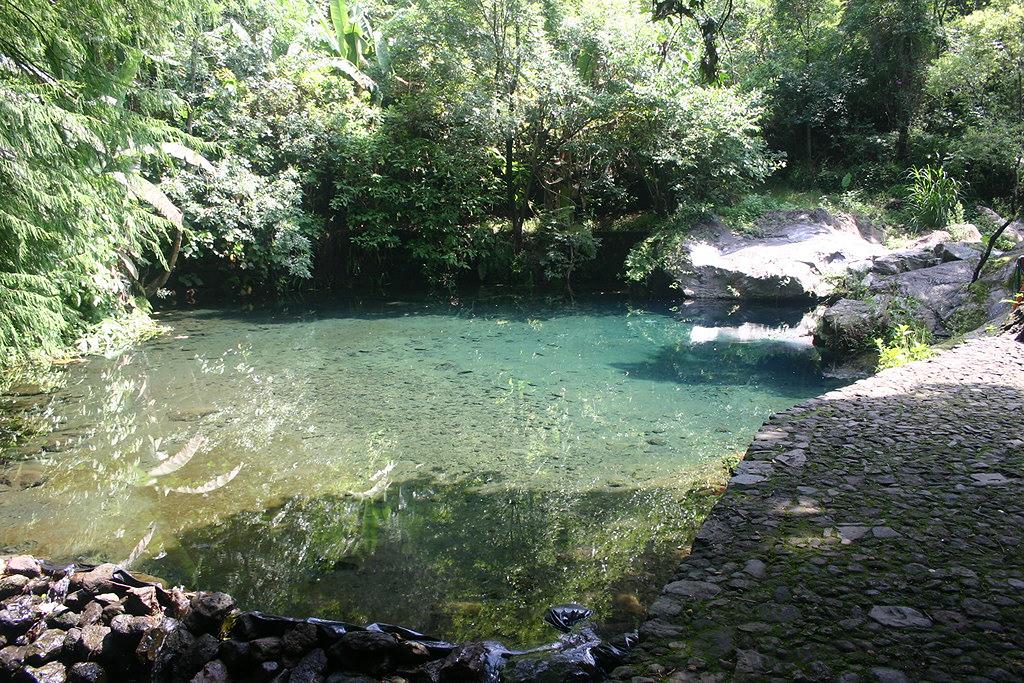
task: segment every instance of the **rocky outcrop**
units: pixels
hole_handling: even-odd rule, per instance
[[[142,579],[110,563],[84,570],[52,565],[30,556],[0,557],[0,681],[67,683],[129,681],[223,683],[234,681],[272,681],[282,683],[334,683],[388,679],[426,682],[498,680],[499,671],[506,681],[534,681],[555,670],[561,680],[598,681],[619,664],[633,642],[630,636],[607,642],[597,636],[588,621],[591,611],[574,604],[552,608],[544,619],[564,633],[558,642],[526,652],[511,651],[494,642],[455,645],[396,626],[377,624],[362,626],[320,619],[285,618],[238,610],[232,597],[218,592],[187,592]]]
[[[985,270],[979,282],[972,285],[971,279],[981,254],[980,244],[952,242],[938,244],[933,251],[941,262],[933,266],[887,275],[870,272],[863,283],[876,301],[900,299],[911,304],[913,314],[935,337],[942,338],[970,331],[995,319],[1004,317],[1009,310],[1007,286],[1014,270],[1016,259],[1024,253],[1024,248],[998,255]]]
[[[810,300],[822,298],[832,293],[835,287],[834,277],[857,267],[866,268],[873,259],[889,252],[882,244],[884,235],[867,222],[847,214],[833,215],[822,209],[809,211],[792,211],[769,214],[758,225],[758,236],[737,235],[719,220],[711,220],[696,228],[691,238],[682,242],[676,250],[666,256],[665,267],[688,298],[702,299],[787,300]]]
[[[983,249],[981,242],[951,241],[947,232],[935,232],[917,239],[904,248],[875,259],[862,273],[858,300],[842,299],[826,309],[815,333],[815,343],[829,351],[847,353],[869,348],[874,337],[883,336],[888,324],[915,320],[936,339],[942,339],[976,330],[1004,317],[1008,311],[1009,284],[1018,258],[1024,254],[1024,245],[1004,254],[996,253],[984,270],[979,282],[972,284],[971,279]]]

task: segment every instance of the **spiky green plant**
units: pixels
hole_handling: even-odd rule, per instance
[[[912,168],[909,172],[908,202],[915,222],[922,229],[941,229],[963,218],[963,208],[961,201],[962,184],[949,175],[944,167],[930,165],[919,168]]]

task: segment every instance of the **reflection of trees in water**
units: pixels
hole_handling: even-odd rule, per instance
[[[675,547],[694,532],[710,504],[709,496],[664,491],[603,490],[586,492],[509,489],[483,491],[465,487],[435,487],[421,482],[392,488],[384,497],[360,502],[332,497],[293,499],[265,513],[241,513],[219,524],[185,533],[164,560],[149,563],[145,569],[175,581],[227,590],[250,608],[361,621],[378,620],[395,622],[457,638],[500,636],[512,644],[536,643],[551,637],[540,616],[550,604],[576,600],[596,608],[601,618],[621,619],[611,606],[617,591],[649,597],[675,564]]]

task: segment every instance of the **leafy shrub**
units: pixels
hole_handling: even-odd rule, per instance
[[[739,232],[755,235],[759,233],[757,225],[758,220],[770,212],[796,208],[769,194],[750,194],[742,197],[738,202],[720,209],[718,213],[731,228]]]
[[[927,166],[919,168],[914,168],[909,171],[910,184],[908,188],[907,199],[914,222],[919,228],[932,230],[941,229],[954,222],[962,222],[964,209],[960,200],[962,187],[960,182],[950,176],[943,166]]]
[[[187,215],[192,234],[182,253],[187,257],[211,256],[224,261],[240,290],[269,282],[275,290],[284,290],[312,277],[312,259],[313,243],[320,231],[320,220],[302,209],[303,194],[297,171],[291,168],[272,175],[261,175],[253,171],[248,161],[242,157],[228,156],[216,165],[211,175],[188,170],[177,173],[165,183],[169,194],[175,198]]]
[[[934,355],[934,351],[927,342],[926,337],[921,331],[905,324],[895,326],[886,339],[876,338],[875,344],[879,352],[877,367],[878,371],[901,366],[917,360],[927,359]]]
[[[542,241],[543,247],[540,261],[546,277],[550,280],[563,280],[567,290],[572,291],[572,277],[578,268],[596,257],[600,240],[593,235],[592,222],[573,223],[561,212],[554,212],[541,217],[538,238]]]

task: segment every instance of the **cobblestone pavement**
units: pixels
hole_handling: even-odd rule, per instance
[[[829,681],[1024,681],[1024,411],[1024,346],[1007,334],[970,341],[931,360],[885,372],[773,416],[759,432],[723,496],[699,532],[691,551],[652,608],[629,666],[617,668],[612,678],[630,681],[814,680]]]

